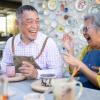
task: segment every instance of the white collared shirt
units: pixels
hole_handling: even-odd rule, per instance
[[[36,60],[37,64],[41,67],[42,70],[38,70],[38,78],[40,78],[40,75],[43,74],[51,73],[56,75],[58,77],[62,75],[62,64],[63,62],[61,56],[57,47],[57,46],[53,40],[54,39],[49,38],[47,41],[44,51],[43,51],[41,56],[37,59]],[[17,35],[14,40],[15,54],[15,55],[20,56],[33,56],[34,58],[39,54],[45,40],[47,36],[43,34],[40,32],[39,31],[36,39],[36,40],[33,41],[27,45],[23,43],[21,39],[20,38],[20,34]],[[3,57],[1,63],[1,68],[4,72],[6,71],[6,67],[9,63],[13,63],[13,59],[12,46],[12,36],[7,42],[3,53]]]

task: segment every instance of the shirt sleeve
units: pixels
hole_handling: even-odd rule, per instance
[[[97,75],[97,79],[99,87],[100,89],[100,75]]]
[[[46,52],[45,50],[46,54],[46,66],[47,68],[42,70],[38,70],[38,78],[40,78],[40,75],[43,74],[50,74],[48,73],[52,74],[55,74],[57,78],[58,77],[61,77],[62,75],[62,71],[63,61],[58,48],[55,42],[50,38],[49,38],[46,45]]]
[[[12,36],[6,43],[5,47],[3,51],[3,56],[1,62],[1,70],[4,72],[6,72],[6,68],[7,64],[12,64],[13,63],[13,59],[11,49],[11,44]]]

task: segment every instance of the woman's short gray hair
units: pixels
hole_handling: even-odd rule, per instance
[[[92,20],[92,24],[99,28],[100,28],[100,12],[96,12],[98,13],[86,14],[88,15],[84,16],[84,21],[88,20],[88,19]]]

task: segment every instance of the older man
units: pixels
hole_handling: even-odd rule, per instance
[[[69,53],[70,54],[66,53],[66,56],[64,56],[66,62],[67,62],[73,67],[78,67],[80,70],[79,77],[80,75],[80,80],[83,84],[83,86],[90,88],[98,89],[95,87],[100,87],[100,76],[98,74],[99,71],[98,70],[100,66],[100,13],[96,13],[98,14],[92,14],[86,15],[84,19],[84,23],[83,34],[88,43],[88,45],[84,50],[82,53],[82,56],[79,58],[83,61],[82,62],[79,60],[75,58]],[[66,40],[65,41],[66,43]]]
[[[2,63],[1,61],[2,70],[5,71],[6,71],[6,66],[15,62],[14,61],[13,57],[14,58],[16,59],[16,57],[19,58],[17,57],[21,58],[22,55],[23,59],[27,58],[25,57],[30,57],[29,59],[33,58],[34,65],[29,62],[25,60],[22,61],[20,66],[18,70],[22,73],[27,77],[36,78],[40,78],[41,74],[50,74],[48,73],[54,74],[58,77],[61,77],[61,72],[62,60],[57,47],[54,41],[50,38],[49,38],[41,32],[39,30],[40,25],[38,12],[37,11],[35,8],[29,5],[24,5],[20,7],[19,7],[16,12],[17,21],[17,25],[19,29],[20,33],[13,38],[12,37],[7,41],[3,54]]]

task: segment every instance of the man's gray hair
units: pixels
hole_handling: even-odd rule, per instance
[[[19,7],[16,11],[16,15],[17,19],[20,19],[22,14],[23,14],[24,11],[34,11],[38,13],[38,12],[33,6],[29,5],[23,5]]]
[[[99,28],[100,28],[100,12],[96,12],[98,13],[86,14],[88,15],[84,16],[84,21],[88,20],[88,19],[92,20],[92,24]]]

